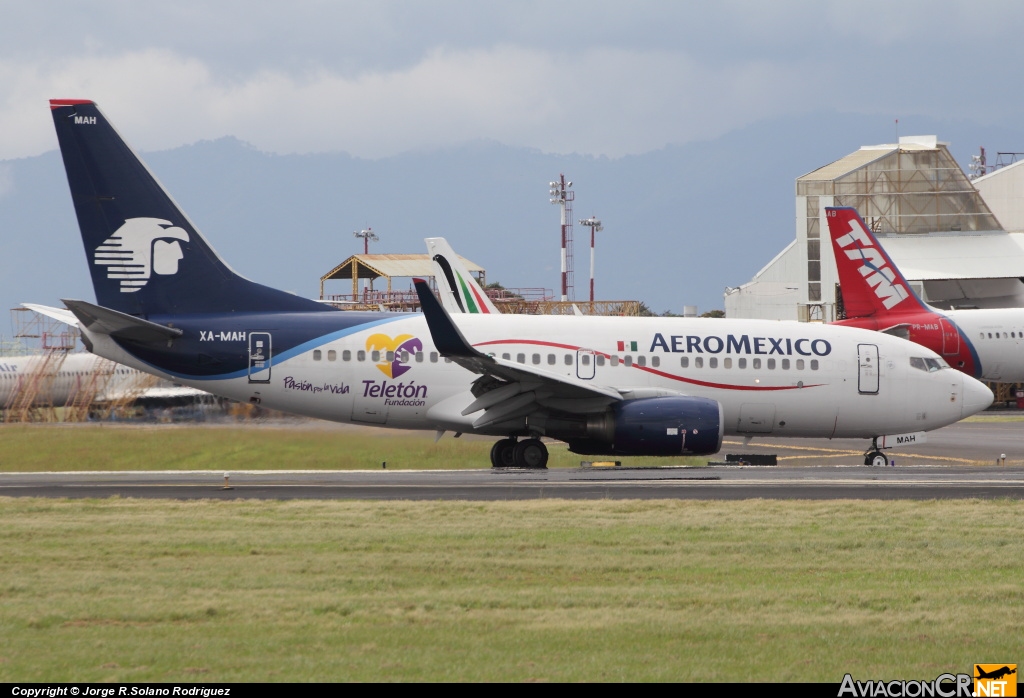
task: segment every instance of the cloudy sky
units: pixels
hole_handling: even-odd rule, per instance
[[[44,108],[49,97],[95,98],[140,150],[156,150],[230,134],[273,153],[343,151],[369,159],[483,138],[549,152],[619,156],[712,138],[763,119],[824,109],[878,115],[879,119],[929,117],[1003,123],[1020,122],[1024,107],[1018,79],[1023,56],[1024,3],[1009,1],[834,1],[604,2],[600,0],[509,3],[292,0],[285,2],[222,0],[111,0],[31,2],[0,0],[0,160],[39,154],[57,145]]]

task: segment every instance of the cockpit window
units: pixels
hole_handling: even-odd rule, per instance
[[[916,357],[910,357],[910,363],[911,367],[924,371],[929,372],[937,371],[948,366],[944,361],[940,359]]]

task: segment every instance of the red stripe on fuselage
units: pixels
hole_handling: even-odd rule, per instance
[[[805,388],[818,387],[825,384],[815,384],[800,386],[746,386],[717,383],[687,378],[648,367],[634,364],[630,367],[676,381],[700,386],[727,390],[750,391],[771,391],[794,390]],[[477,347],[490,345],[513,344],[521,344],[543,346],[566,349],[576,351],[583,349],[583,347],[537,340],[515,339],[511,340],[493,340],[479,343],[472,345]],[[610,358],[610,354],[604,352],[594,351],[594,354]]]

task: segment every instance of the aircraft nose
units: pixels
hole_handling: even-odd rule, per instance
[[[963,388],[962,419],[984,410],[992,404],[994,400],[994,396],[991,390],[983,383],[969,376],[963,374]]]

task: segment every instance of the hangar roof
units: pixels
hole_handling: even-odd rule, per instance
[[[358,254],[350,257],[321,277],[321,281],[332,279],[353,279],[353,263],[356,268],[356,278],[367,279],[382,277],[433,277],[435,272],[430,256],[426,254]],[[476,275],[484,271],[482,267],[464,258],[459,256],[468,271]]]
[[[893,235],[879,236],[879,241],[908,280],[966,279],[985,278],[1009,278],[1020,277],[1024,271],[1024,234],[998,232],[989,234],[963,235],[932,234],[928,235]]]

